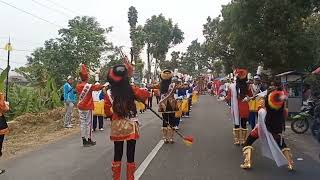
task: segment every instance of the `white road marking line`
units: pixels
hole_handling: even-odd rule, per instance
[[[164,143],[163,139],[162,141],[161,139],[158,143],[146,158],[141,164],[137,170],[135,172],[135,180],[139,180],[142,175],[150,163],[156,155],[159,150],[160,150]]]

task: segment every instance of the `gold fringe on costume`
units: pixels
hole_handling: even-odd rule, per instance
[[[116,141],[124,141],[134,139],[138,139],[140,134],[139,132],[139,128],[137,122],[130,120],[125,119],[121,119],[119,120],[115,120],[111,121],[111,134],[110,136],[111,140]]]

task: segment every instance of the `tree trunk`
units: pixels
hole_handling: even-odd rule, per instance
[[[131,65],[134,61],[135,65],[136,63],[137,65],[136,58],[134,58],[134,55],[133,48],[132,46],[130,49],[131,61]]]
[[[151,84],[151,64],[150,55],[149,48],[150,50],[150,45],[148,42],[147,47],[147,54],[148,68],[148,77],[147,75],[148,79],[147,78],[149,84],[150,82]]]

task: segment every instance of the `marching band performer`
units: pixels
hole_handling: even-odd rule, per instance
[[[250,110],[249,118],[248,120],[252,130],[255,126],[258,114],[258,104],[259,98],[257,97],[258,98],[253,98],[248,102],[249,104],[249,112]],[[253,82],[250,82],[249,87],[250,90],[253,96],[256,96],[257,94],[263,92],[261,91],[260,82],[260,77],[257,75],[253,77]]]
[[[126,59],[125,65],[117,65],[112,68],[108,71],[107,79],[111,86],[109,90],[104,89],[106,95],[104,100],[105,104],[104,106],[106,115],[111,117],[111,133],[110,138],[114,143],[114,159],[112,163],[113,180],[120,180],[121,176],[121,163],[123,152],[124,140],[127,144],[127,180],[134,180],[134,173],[136,169],[136,166],[134,158],[135,156],[135,151],[136,141],[139,137],[139,128],[137,115],[137,111],[135,101],[145,102],[150,95],[148,91],[143,89],[129,84],[129,78],[132,74],[133,68]]]
[[[160,83],[160,89],[161,99],[159,103],[159,112],[161,112],[163,117],[163,123],[162,127],[163,139],[165,143],[168,143],[173,144],[174,142],[173,138],[174,136],[174,130],[170,127],[174,127],[176,119],[175,114],[179,109],[177,103],[177,101],[174,96],[177,86],[172,80],[173,78],[173,73],[169,70],[164,70],[160,75],[161,82]]]
[[[94,105],[92,96],[92,92],[101,90],[104,86],[99,84],[93,85],[89,83],[88,84],[89,76],[86,66],[84,64],[81,66],[81,70],[79,73],[81,80],[81,82],[77,84],[76,89],[79,96],[78,106],[80,122],[81,134],[82,139],[84,148],[85,147],[92,146],[97,145],[95,144],[97,143],[92,140],[92,124]]]
[[[226,100],[231,102],[231,111],[232,119],[234,123],[233,136],[234,134],[234,144],[237,145],[242,145],[245,141],[248,131],[247,126],[247,122],[249,115],[249,106],[247,101],[252,95],[251,91],[249,89],[247,82],[247,75],[248,73],[246,69],[236,69],[234,73],[236,78],[236,81],[230,85],[230,88],[227,95]]]
[[[285,119],[287,115],[285,108],[285,102],[286,96],[284,91],[282,90],[281,85],[277,85],[277,88],[267,93],[265,99],[262,99],[261,108],[258,112],[258,122],[257,126],[253,129],[246,140],[243,150],[244,161],[240,167],[244,169],[250,169],[252,166],[252,157],[251,159],[253,149],[252,144],[259,138],[262,146],[261,149],[264,156],[274,160],[278,166],[288,165],[287,166],[289,170],[293,170],[293,164],[292,155],[290,150],[287,146],[282,135],[285,129]]]
[[[2,150],[5,134],[6,136],[9,132],[8,123],[7,125],[6,116],[5,118],[4,114],[9,111],[9,102],[5,101],[5,96],[1,91],[0,94],[0,158],[2,155]],[[1,174],[5,173],[5,170],[0,169],[0,174]]]

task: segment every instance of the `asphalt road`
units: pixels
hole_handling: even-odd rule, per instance
[[[210,96],[202,96],[199,103],[193,107],[192,118],[185,119],[181,126],[181,131],[188,135],[193,135],[196,141],[192,147],[185,146],[180,139],[176,138],[177,143],[170,145],[163,145],[157,153],[140,178],[140,180],[236,180],[244,179],[249,180],[287,180],[300,180],[304,179],[313,180],[320,180],[320,163],[309,155],[311,154],[301,150],[299,141],[289,142],[295,156],[304,160],[295,162],[296,171],[292,172],[288,172],[285,167],[277,168],[275,163],[261,156],[258,141],[255,145],[255,150],[253,158],[253,169],[248,171],[242,170],[239,166],[242,160],[241,148],[232,144],[232,124],[228,116],[228,111],[223,102],[217,102],[215,98]],[[4,175],[0,175],[0,180],[95,180],[100,180],[111,179],[111,162],[113,154],[113,146],[108,137],[109,130],[106,126],[105,132],[96,132],[97,147],[85,148],[81,147],[81,140],[79,136],[73,136],[58,142],[45,146],[40,149],[9,161],[0,163],[0,167],[4,167],[7,171]],[[160,130],[161,122],[154,117],[149,111],[141,116],[142,124],[141,132],[142,136],[137,144],[136,157],[137,164],[140,165],[158,143],[160,139]],[[123,170],[123,179],[126,176]],[[307,145],[303,144],[305,150]]]

